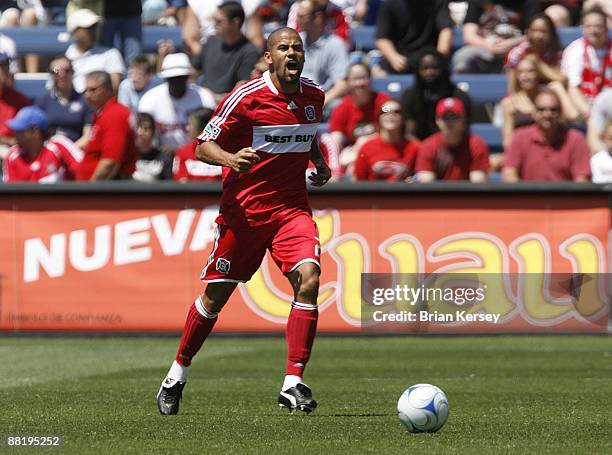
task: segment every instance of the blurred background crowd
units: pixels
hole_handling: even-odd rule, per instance
[[[306,57],[303,75],[315,81],[325,92],[325,123],[319,128],[319,139],[336,181],[382,180],[391,182],[424,183],[440,180],[495,181],[562,181],[612,183],[612,0],[292,0],[121,0],[0,0],[0,156],[3,182],[57,182],[67,180],[212,181],[221,179],[221,169],[196,160],[197,138],[217,106],[235,86],[262,75],[268,68],[262,58],[267,34],[285,24],[302,33]],[[61,52],[52,52],[49,41],[57,41]],[[147,45],[146,36],[153,37],[153,45]]]

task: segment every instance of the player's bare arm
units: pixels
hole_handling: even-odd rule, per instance
[[[331,170],[327,164],[320,150],[317,138],[314,138],[312,144],[310,151],[310,161],[314,164],[316,168],[316,172],[311,173],[308,177],[311,184],[318,187],[323,186],[331,177]]]
[[[209,164],[228,167],[236,172],[241,173],[247,172],[261,159],[254,148],[248,147],[243,148],[236,153],[230,153],[222,149],[219,145],[212,141],[200,143],[196,150],[196,155],[199,160]]]

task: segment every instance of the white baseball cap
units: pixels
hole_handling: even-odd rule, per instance
[[[102,18],[89,9],[80,9],[70,15],[67,19],[67,30],[71,33],[78,28],[88,28],[100,22]]]
[[[159,76],[164,79],[181,76],[188,76],[192,74],[193,70],[188,57],[185,53],[172,53],[174,54],[169,54],[164,58]]]

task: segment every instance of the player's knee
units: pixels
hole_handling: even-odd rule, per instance
[[[318,268],[315,266],[301,274],[301,279],[299,292],[303,295],[317,295],[319,287],[319,275]]]

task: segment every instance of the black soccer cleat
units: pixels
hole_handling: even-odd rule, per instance
[[[308,413],[312,412],[317,406],[317,402],[312,397],[312,391],[308,386],[302,383],[298,383],[296,386],[280,392],[278,399],[278,403],[281,408],[287,408],[292,411],[296,409],[303,412]]]
[[[178,413],[179,409],[180,401],[182,398],[182,392],[186,383],[176,380],[168,378],[165,378],[157,395],[157,403],[159,411],[162,415],[174,415]]]

